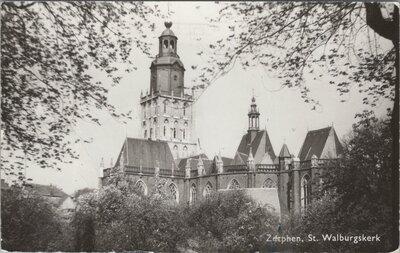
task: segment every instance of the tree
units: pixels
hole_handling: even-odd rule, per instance
[[[343,159],[333,168],[322,175],[323,183],[319,192],[315,192],[316,198],[310,207],[297,225],[294,233],[319,235],[324,234],[361,235],[372,235],[379,234],[381,242],[361,242],[356,244],[345,242],[312,242],[300,245],[304,251],[325,251],[329,250],[342,251],[348,250],[357,251],[391,251],[398,247],[398,238],[395,233],[399,225],[393,222],[393,218],[398,209],[393,208],[395,192],[391,187],[391,172],[390,168],[391,144],[390,120],[377,120],[370,112],[365,112],[359,115],[360,121],[353,125],[353,129],[345,144]]]
[[[234,191],[232,192],[216,193],[206,200],[199,203],[188,209],[187,223],[189,224],[191,238],[198,242],[197,250],[201,252],[239,252],[260,251],[268,249],[267,240],[269,234],[277,234],[279,217],[268,209],[257,204],[242,191]]]
[[[102,187],[98,192],[89,193],[81,195],[78,199],[78,207],[73,222],[76,233],[76,246],[75,250],[80,251],[84,250],[109,251],[144,250],[152,250],[170,252],[175,252],[186,243],[187,238],[184,209],[176,205],[176,202],[171,202],[168,194],[162,194],[164,186],[164,181],[160,180],[157,187],[146,196],[136,187],[136,183],[116,171],[111,175],[107,185]],[[93,244],[84,246],[86,241],[93,242]],[[85,235],[90,240],[84,240]]]
[[[71,147],[71,143],[83,141],[79,138],[71,138],[74,126],[80,119],[100,124],[99,120],[93,116],[93,109],[108,111],[113,118],[129,117],[129,113],[118,112],[109,102],[107,95],[109,88],[119,83],[122,70],[116,68],[116,63],[126,63],[125,71],[130,72],[134,69],[130,54],[133,45],[148,55],[149,45],[144,38],[148,29],[154,30],[154,25],[149,18],[160,13],[157,7],[141,2],[83,2],[69,1],[65,2],[2,2],[1,7],[1,76],[2,84],[1,117],[3,134],[2,155],[3,168],[13,172],[23,165],[23,159],[36,162],[42,167],[58,167],[58,162],[69,162],[78,156]],[[93,74],[100,75],[107,77],[104,82],[95,79]]]
[[[348,92],[352,82],[360,83],[360,91],[365,93],[372,98],[372,104],[380,97],[394,98],[395,86],[396,49],[398,45],[398,7],[393,4],[382,6],[377,3],[312,3],[294,2],[290,3],[248,2],[228,3],[220,9],[220,17],[213,22],[227,21],[229,25],[229,35],[209,46],[213,53],[210,57],[211,66],[204,67],[201,81],[208,82],[226,73],[238,62],[244,67],[260,65],[276,75],[283,80],[283,86],[300,88],[302,95],[306,102],[317,102],[308,96],[309,90],[306,83],[307,76],[323,77],[325,71],[332,77],[341,77],[331,79],[330,83],[336,85],[341,95]],[[372,31],[389,40],[394,44],[392,49],[381,48],[375,36]],[[384,18],[382,12],[390,12],[385,7],[394,9]],[[367,98],[364,103],[369,103]]]
[[[242,2],[238,3],[227,3],[220,9],[220,17],[213,21],[229,23],[229,35],[210,45],[210,56],[209,65],[204,67],[199,79],[202,83],[210,84],[216,79],[230,71],[237,62],[244,68],[260,65],[282,80],[282,87],[296,87],[301,91],[301,95],[305,102],[311,103],[315,110],[318,106],[318,102],[309,96],[310,88],[307,84],[311,78],[329,78],[329,83],[336,86],[340,94],[347,94],[351,86],[358,86],[360,92],[365,93],[364,103],[374,106],[377,100],[384,97],[393,101],[393,108],[391,112],[391,131],[393,140],[399,140],[399,7],[393,3],[388,4],[367,2],[319,3],[289,2],[281,3],[259,2]],[[399,141],[393,141],[391,156],[391,189],[397,192],[399,184]],[[398,199],[393,198],[393,209],[398,209]],[[394,222],[399,221],[397,212],[393,217]],[[383,47],[385,43],[389,46]]]
[[[59,221],[60,218],[50,203],[33,193],[25,189],[18,186],[12,186],[10,189],[2,190],[1,203],[2,237],[2,248],[12,251],[44,251],[53,250],[52,246],[62,233],[61,229],[62,225]]]

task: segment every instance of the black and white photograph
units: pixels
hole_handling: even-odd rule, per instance
[[[2,252],[177,252],[181,253],[282,252],[396,252],[399,248],[399,8],[398,2],[298,1],[36,1],[1,1],[1,134],[1,218],[0,247]]]

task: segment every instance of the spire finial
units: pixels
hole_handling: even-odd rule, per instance
[[[171,28],[172,24],[172,22],[170,21],[165,21],[164,24],[167,29]]]

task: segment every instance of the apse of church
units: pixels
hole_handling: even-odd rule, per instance
[[[172,23],[165,21],[165,29],[159,38],[159,52],[151,63],[150,70],[151,75],[150,80],[150,92],[145,94],[141,94],[140,102],[142,114],[141,121],[142,137],[146,139],[167,141],[175,159],[182,157],[186,157],[197,153],[197,147],[193,131],[193,117],[192,113],[193,95],[185,93],[184,76],[185,68],[177,53],[178,39],[171,29]]]

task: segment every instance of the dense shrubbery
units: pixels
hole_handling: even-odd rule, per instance
[[[45,251],[62,250],[67,251],[71,248],[65,240],[68,235],[66,228],[67,226],[55,210],[53,205],[42,198],[32,193],[29,189],[24,188],[17,186],[12,186],[10,189],[2,190],[1,203],[2,248],[11,251]]]
[[[79,199],[78,209],[73,220],[78,232],[77,243],[75,250],[118,251],[139,249],[144,250],[151,250],[167,252],[185,251],[190,248],[196,251],[205,252],[219,252],[244,251],[260,249],[264,249],[266,233],[270,233],[277,229],[278,217],[266,209],[258,205],[241,191],[214,194],[208,199],[193,206],[178,205],[172,201],[165,190],[165,181],[160,180],[156,191],[144,196],[136,190],[127,182],[121,182],[117,185],[108,185],[96,193],[83,194]],[[79,237],[88,239],[79,241]],[[84,241],[86,245],[79,242]]]
[[[395,236],[398,225],[396,218],[398,207],[395,203],[396,190],[394,186],[391,167],[391,137],[389,120],[379,120],[369,113],[363,113],[359,122],[353,125],[353,129],[346,141],[344,147],[344,155],[338,166],[323,175],[324,183],[320,189],[319,194],[314,194],[316,198],[303,217],[298,217],[293,230],[294,234],[306,236],[311,233],[318,236],[322,234],[361,235],[380,236],[380,242],[361,242],[357,243],[320,241],[316,243],[307,243],[299,245],[299,250],[308,251],[356,251],[360,252],[371,251],[375,252],[392,251],[396,249],[398,240]]]

